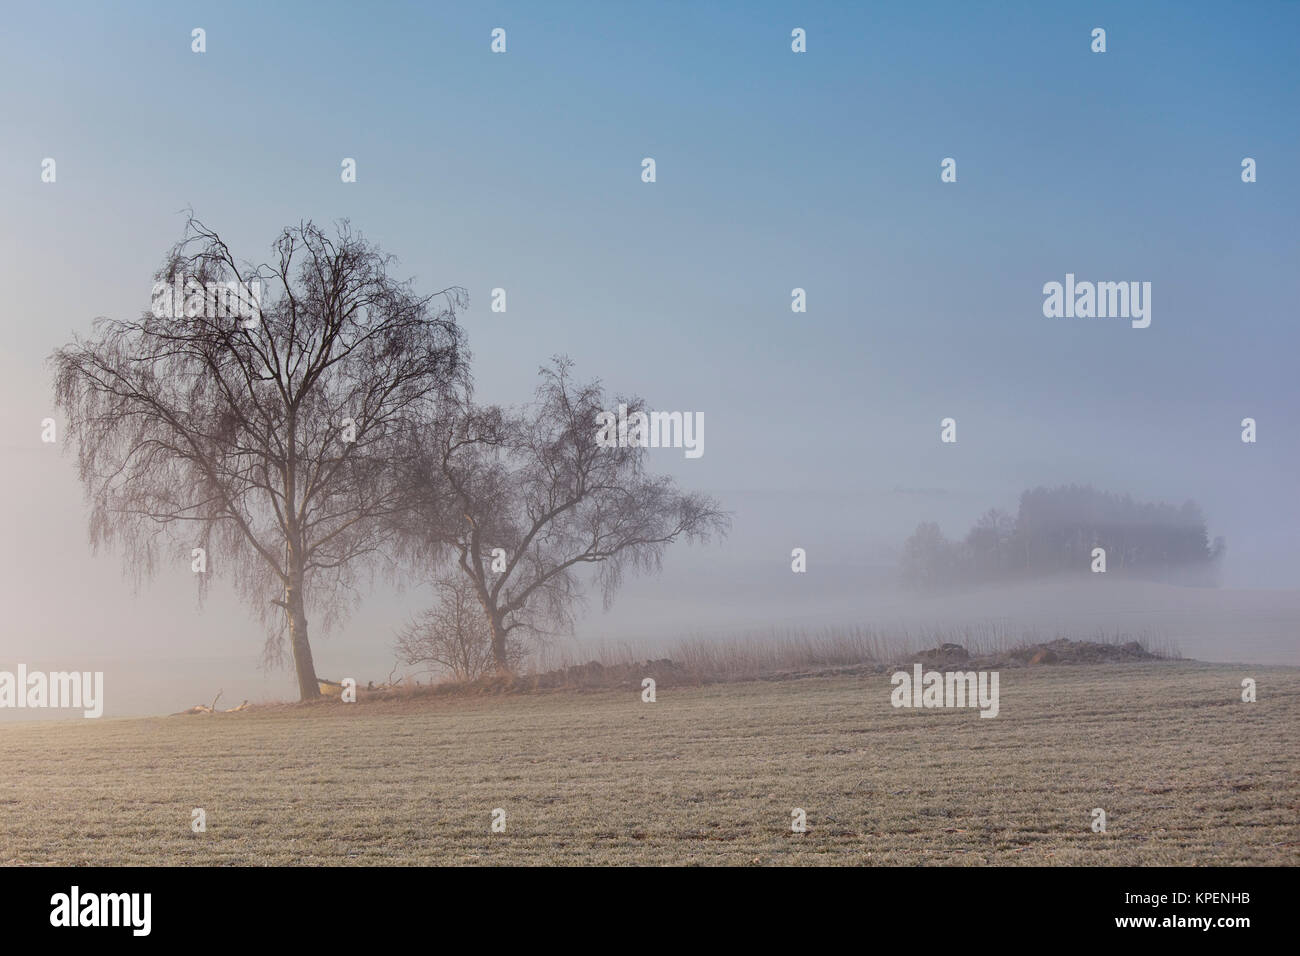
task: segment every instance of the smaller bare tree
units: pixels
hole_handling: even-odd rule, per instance
[[[395,647],[397,658],[401,664],[422,666],[430,670],[448,674],[457,681],[474,680],[492,671],[494,667],[491,632],[471,581],[461,574],[453,574],[439,580],[436,585],[437,603],[420,614],[400,632]],[[508,650],[511,669],[520,666],[525,655],[523,643],[513,642]]]
[[[557,358],[542,374],[534,402],[518,410],[466,405],[450,427],[422,429],[411,436],[415,449],[403,457],[411,504],[398,529],[412,551],[431,553],[449,544],[459,571],[470,584],[490,633],[493,663],[499,673],[510,673],[517,635],[543,636],[570,628],[584,589],[578,572],[587,568],[607,608],[627,573],[659,571],[665,550],[676,541],[703,542],[726,533],[731,520],[711,496],[679,490],[671,478],[649,473],[645,446],[604,447],[596,440],[601,413],[620,403],[637,412],[644,404],[635,397],[608,400],[599,382],[574,382],[567,359]]]

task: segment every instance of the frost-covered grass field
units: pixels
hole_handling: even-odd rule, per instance
[[[1271,865],[1300,863],[1300,669],[1171,662],[1017,668],[1001,671],[999,716],[981,720],[977,710],[892,709],[888,673],[659,689],[657,702],[642,703],[639,691],[559,692],[269,708],[227,716],[26,723],[0,726],[0,862],[7,864],[529,864],[794,864]],[[1258,703],[1240,702],[1242,677],[1258,680]],[[207,832],[191,832],[192,809],[206,810]],[[807,812],[807,833],[790,831],[795,807]],[[1093,808],[1107,812],[1106,833],[1091,830]],[[505,833],[490,832],[494,809],[505,812]]]

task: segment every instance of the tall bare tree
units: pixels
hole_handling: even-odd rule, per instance
[[[164,548],[204,548],[212,557],[212,570],[228,572],[267,625],[266,658],[279,659],[287,630],[302,699],[319,696],[308,630],[308,605],[327,628],[355,601],[357,575],[382,563],[385,539],[402,492],[391,468],[399,439],[415,421],[434,421],[442,404],[468,384],[467,359],[454,312],[465,303],[461,288],[423,296],[388,274],[392,260],[342,222],[332,236],[309,222],[285,229],[275,241],[270,264],[239,264],[219,236],[193,217],[155,278],[155,306],[137,321],[98,319],[93,338],[75,340],[52,355],[56,399],[77,450],[79,471],[91,508],[91,545],[121,545],[137,578],[153,573]],[[257,308],[231,316],[222,306],[222,289],[243,290]],[[207,575],[199,575],[201,600]]]
[[[715,500],[702,494],[679,491],[671,478],[647,472],[647,447],[602,447],[597,438],[599,413],[609,411],[599,382],[574,383],[567,359],[557,359],[542,371],[534,402],[516,411],[465,404],[451,427],[417,436],[423,451],[409,457],[408,487],[416,493],[406,531],[420,549],[450,544],[456,566],[471,581],[490,630],[494,665],[500,674],[511,670],[510,635],[518,629],[541,635],[569,627],[584,590],[579,570],[589,565],[607,608],[627,572],[659,571],[666,547],[677,540],[704,541],[727,532],[730,522]],[[620,398],[632,415],[644,407],[638,398]]]

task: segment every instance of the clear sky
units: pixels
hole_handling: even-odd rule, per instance
[[[632,583],[611,616],[593,607],[582,634],[683,633],[735,606],[796,624],[881,564],[918,521],[934,518],[956,538],[989,506],[1012,509],[1024,487],[1079,481],[1153,500],[1197,500],[1228,545],[1227,585],[1294,589],[1300,572],[1296,306],[1300,276],[1300,3],[570,3],[540,4],[27,4],[8,7],[0,34],[0,278],[6,291],[0,373],[7,626],[0,661],[25,652],[255,656],[258,630],[219,591],[200,614],[184,569],[132,597],[114,554],[90,558],[73,460],[39,443],[39,421],[53,412],[45,356],[100,315],[127,317],[147,307],[152,275],[192,208],[245,258],[262,259],[279,228],[303,219],[350,219],[428,292],[456,283],[470,290],[467,326],[480,400],[514,403],[531,393],[538,364],[561,352],[616,391],[642,393],[652,408],[701,411],[707,423],[705,456],[656,451],[655,464],[735,511],[735,533],[724,546],[671,554],[664,577]],[[1150,281],[1153,322],[1044,318],[1042,285],[1070,274],[1092,281]],[[391,635],[411,601],[385,598],[334,639],[387,673]],[[809,549],[809,587],[788,591],[791,547]],[[939,443],[940,418],[958,420],[958,443]],[[491,288],[507,289],[508,313],[488,310]],[[1240,442],[1240,420],[1258,420],[1258,444]],[[791,313],[792,288],[807,289],[807,313]],[[357,183],[340,182],[342,158],[357,160]],[[494,27],[508,31],[505,55],[489,51]],[[957,183],[939,181],[944,157],[957,160]],[[1257,160],[1258,182],[1241,182],[1242,158]],[[192,28],[206,29],[207,53],[191,53]],[[41,183],[43,158],[57,160],[57,183]],[[1107,52],[1090,51],[1092,28],[1106,29]],[[791,52],[793,28],[807,30],[807,53]],[[656,159],[657,182],[641,182],[642,158]]]

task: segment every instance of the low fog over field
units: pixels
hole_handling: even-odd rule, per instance
[[[554,637],[542,662],[579,662],[609,654],[659,658],[685,639],[762,642],[785,635],[868,629],[921,650],[944,641],[1032,638],[1134,639],[1202,661],[1300,665],[1300,592],[1294,589],[1180,585],[1114,574],[1083,573],[919,591],[899,581],[898,561],[906,530],[891,545],[885,533],[863,536],[880,544],[858,558],[840,528],[813,525],[832,548],[839,541],[841,560],[812,546],[806,574],[792,574],[789,557],[768,529],[771,512],[756,509],[766,496],[735,494],[735,531],[724,544],[671,553],[660,576],[629,579],[608,612],[592,599],[571,635]],[[111,555],[88,558],[70,508],[60,546],[37,535],[22,567],[10,564],[6,580],[30,580],[28,602],[42,611],[27,633],[10,634],[9,652],[33,670],[104,670],[107,716],[169,713],[224,693],[219,706],[295,698],[292,670],[262,668],[261,633],[228,589],[217,583],[205,607],[197,608],[188,569],[164,573],[132,597]],[[427,589],[394,590],[381,582],[344,627],[317,643],[316,666],[321,676],[383,682],[393,673],[431,679],[421,668],[399,666],[393,650],[397,630],[430,599]],[[60,598],[66,580],[31,574],[30,560],[53,560],[66,553],[81,594],[99,593],[95,605]],[[65,463],[52,457],[38,469],[49,477],[32,495],[69,483]],[[56,712],[7,710],[0,719],[45,719],[67,715]],[[902,500],[918,516],[930,514],[928,498],[882,495]],[[1222,571],[1232,578],[1232,545]],[[894,513],[890,532],[909,523]],[[802,534],[790,542],[818,541],[815,534]],[[952,537],[966,530],[954,522]]]

